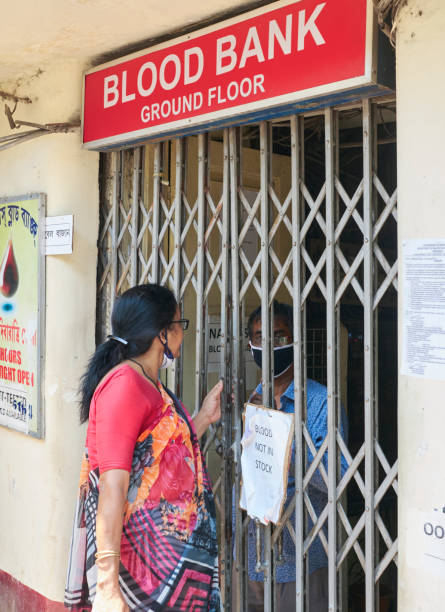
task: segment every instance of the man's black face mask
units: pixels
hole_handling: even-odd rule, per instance
[[[273,354],[274,352],[274,378],[278,377],[286,371],[292,364],[294,356],[293,345],[289,343],[289,345],[274,347]],[[255,346],[250,343],[251,352],[255,362],[259,368],[262,368],[262,347]]]

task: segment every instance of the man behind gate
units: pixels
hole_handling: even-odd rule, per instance
[[[295,408],[293,354],[293,311],[290,305],[274,301],[273,340],[274,408],[287,413],[293,413]],[[275,580],[278,611],[289,612],[295,611],[296,583],[295,546],[289,531],[285,526],[282,535],[282,550],[279,562],[275,564]],[[317,536],[309,549],[308,560],[308,596],[310,612],[328,612],[328,561],[321,539]],[[317,452],[327,435],[327,390],[325,386],[311,379],[307,379],[306,427]],[[256,551],[255,522],[251,520],[248,527],[248,585],[248,612],[262,612],[264,595],[264,573],[256,571],[257,558]],[[248,333],[252,355],[258,367],[262,368],[261,323],[261,307],[251,313],[248,322]],[[320,515],[327,503],[327,486],[317,468],[307,488],[311,503],[317,515]],[[293,443],[288,477],[287,496],[284,510],[288,507],[295,495],[295,443]],[[262,404],[262,386],[261,381],[249,398],[249,403]],[[347,420],[342,406],[340,432],[343,438],[347,441]],[[241,612],[241,606],[234,587],[232,605],[234,611]],[[347,467],[346,460],[341,456],[341,472],[344,473]],[[307,450],[307,460],[308,466],[313,460],[313,454]],[[327,471],[328,465],[326,452],[323,458],[323,465]],[[309,517],[306,536],[313,525]],[[290,523],[295,524],[295,511],[290,518]],[[261,541],[261,552],[264,557],[264,543]],[[325,522],[324,531],[327,536],[327,526]]]

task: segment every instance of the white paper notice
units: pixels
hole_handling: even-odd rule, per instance
[[[401,373],[406,375],[441,380],[445,380],[445,239],[436,240],[408,240],[403,242],[403,284],[404,292],[403,301],[404,305],[403,316],[403,352]]]
[[[47,217],[45,221],[45,255],[68,254],[72,254],[73,228],[73,215],[65,215],[63,216]]]
[[[246,404],[244,416],[244,433],[241,441],[242,447],[241,461],[242,477],[242,485],[240,503],[240,507],[247,510],[249,517],[259,519],[264,525],[270,522],[278,523],[284,502],[286,498],[289,461],[294,425],[294,415],[275,410],[271,410],[252,404]]]
[[[445,513],[439,507],[436,511],[424,512],[412,509],[408,511],[407,518],[408,537],[406,541],[407,547],[407,562],[411,567],[418,568],[441,577],[445,577]]]

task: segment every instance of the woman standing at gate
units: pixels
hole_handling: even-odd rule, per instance
[[[112,335],[94,352],[82,380],[81,421],[89,420],[71,548],[65,600],[66,607],[77,610],[87,609],[96,612],[126,612],[130,610],[177,611],[196,609],[211,611],[220,611],[215,515],[213,496],[198,441],[209,425],[220,418],[221,381],[211,390],[193,422],[178,399],[159,382],[159,370],[170,365],[179,354],[188,320],[182,319],[174,296],[167,288],[152,284],[133,287],[117,299],[112,314]]]

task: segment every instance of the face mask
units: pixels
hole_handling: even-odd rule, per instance
[[[168,346],[167,341],[167,339],[164,343],[161,338],[160,338],[162,345],[163,343],[164,349],[163,360],[160,369],[165,369],[173,365],[175,359],[171,351]]]
[[[293,350],[293,344],[278,347],[274,347],[273,351],[274,353],[274,378],[277,378],[290,368],[293,362],[294,355]],[[254,346],[250,343],[251,352],[255,362],[259,368],[262,368],[262,347],[258,347]]]

